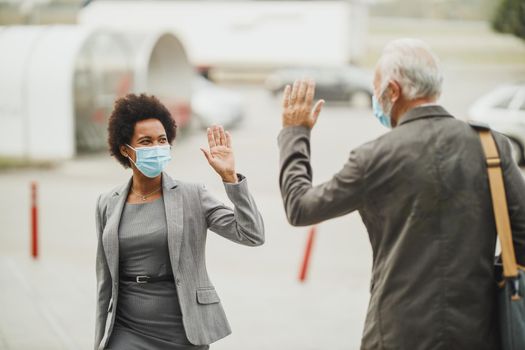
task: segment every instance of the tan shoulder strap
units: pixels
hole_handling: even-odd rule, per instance
[[[501,162],[495,142],[490,130],[477,130],[479,134],[486,159],[489,182],[491,193],[496,227],[502,250],[503,270],[505,277],[516,277],[518,272],[513,243],[508,209],[501,166]]]

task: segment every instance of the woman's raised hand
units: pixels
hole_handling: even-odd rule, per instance
[[[201,150],[212,168],[217,172],[224,182],[234,183],[238,182],[235,165],[233,150],[231,144],[232,139],[231,135],[227,130],[225,133],[223,126],[214,126],[207,129],[207,134],[209,149],[201,148]]]

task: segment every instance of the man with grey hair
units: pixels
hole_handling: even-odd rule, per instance
[[[437,58],[423,41],[402,38],[387,45],[377,65],[374,80],[373,112],[381,123],[392,130],[375,140],[352,150],[343,168],[328,181],[312,187],[312,170],[310,164],[310,131],[318,119],[324,100],[313,105],[315,86],[314,81],[296,81],[292,87],[286,86],[283,101],[283,127],[278,139],[280,150],[280,172],[279,183],[288,220],[294,226],[311,225],[358,210],[367,229],[373,250],[373,268],[370,288],[371,296],[360,349],[439,350],[499,350],[498,332],[495,323],[495,289],[493,263],[496,244],[496,233],[485,160],[478,134],[471,126],[455,118],[437,103],[443,79]],[[493,132],[500,153],[516,253],[519,263],[525,265],[525,182],[517,165],[512,161],[509,141],[500,134]]]

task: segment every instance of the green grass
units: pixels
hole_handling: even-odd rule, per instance
[[[54,167],[55,163],[51,161],[33,160],[25,158],[20,158],[8,157],[0,156],[0,171],[10,170],[15,169],[26,169],[30,168],[49,169]]]

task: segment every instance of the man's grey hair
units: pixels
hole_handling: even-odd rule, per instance
[[[378,63],[378,67],[381,77],[381,93],[385,90],[388,85],[389,81],[396,81],[401,87],[402,93],[405,99],[410,100],[421,98],[438,98],[441,93],[443,78],[438,58],[426,43],[418,39],[399,39],[389,42],[386,46]]]

